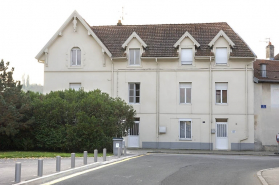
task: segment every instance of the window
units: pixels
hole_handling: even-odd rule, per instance
[[[193,58],[193,53],[192,49],[181,49],[181,64],[183,65],[187,65],[192,64]]]
[[[191,103],[191,83],[179,83],[180,97],[180,103]]]
[[[71,53],[71,66],[81,66],[81,52],[80,48],[72,48]]]
[[[69,88],[74,90],[77,91],[81,89],[81,83],[70,83],[69,86]]]
[[[129,65],[140,65],[140,49],[129,49]]]
[[[129,83],[129,103],[140,103],[140,84],[138,83]]]
[[[261,64],[261,75],[262,77],[266,77],[266,64]]]
[[[129,135],[139,135],[139,128],[140,118],[134,118],[135,122],[134,120],[134,125],[131,127],[130,128],[128,132]]]
[[[215,83],[216,93],[216,103],[221,104],[226,104],[227,102],[227,95],[228,83]]]
[[[215,59],[216,64],[227,64],[228,58],[227,52],[227,48],[225,47],[223,48],[216,48]]]
[[[180,127],[180,139],[191,139],[192,137],[192,132],[191,125],[192,121],[190,120],[183,119],[179,121]]]

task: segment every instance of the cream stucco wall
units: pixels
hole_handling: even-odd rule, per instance
[[[245,76],[246,72],[244,67],[253,59],[236,59],[230,58],[227,65],[215,65],[214,58],[198,59],[194,57],[193,65],[180,65],[180,58],[164,59],[158,58],[157,63],[155,58],[148,59],[142,58],[140,66],[129,66],[128,61],[128,48],[141,48],[141,52],[144,52],[140,43],[135,38],[131,40],[127,47],[127,58],[117,59],[110,59],[107,55],[102,52],[102,49],[92,36],[89,36],[87,31],[78,21],[77,32],[73,32],[73,27],[71,22],[62,32],[62,36],[57,38],[55,42],[48,48],[48,64],[44,69],[44,93],[57,90],[69,89],[69,83],[80,83],[86,92],[98,88],[114,97],[118,96],[128,102],[128,83],[136,82],[140,84],[140,104],[131,104],[135,109],[140,120],[140,147],[179,148],[216,149],[215,141],[216,139],[216,134],[211,134],[211,129],[215,129],[216,122],[216,118],[228,118],[228,149],[239,149],[240,139],[244,143],[249,144],[250,150],[254,143],[254,95],[253,72],[252,65],[248,65],[248,95],[248,114],[246,123]],[[219,105],[215,104],[215,82],[228,82],[228,103],[225,105]],[[192,93],[191,104],[179,104],[179,82],[191,82],[192,86],[191,95]],[[179,139],[179,119],[192,119],[192,139],[187,141]],[[70,51],[72,47],[80,47],[82,54],[82,65],[78,68],[72,68],[70,65]],[[189,38],[185,38],[181,43],[181,47],[188,47],[193,48],[193,55],[195,52],[195,48],[193,43]],[[221,37],[216,42],[213,48],[218,47],[225,47],[230,48],[226,40]],[[158,127],[163,126],[167,128],[166,134],[158,134]],[[212,68],[210,78],[210,63]]]

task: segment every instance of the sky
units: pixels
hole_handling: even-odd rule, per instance
[[[279,0],[190,0],[160,0],[155,1],[151,0],[142,0],[140,1],[128,0],[46,0],[0,0],[0,59],[10,62],[10,67],[15,67],[14,79],[21,80],[23,74],[30,76],[30,83],[35,83],[43,85],[43,64],[37,62],[35,57],[75,9],[91,25],[115,25],[122,15],[124,16],[123,24],[167,24],[190,23],[227,22],[245,41],[260,59],[265,59],[266,38],[270,38],[270,40],[275,47],[275,56],[279,51],[279,26],[278,22],[279,14]],[[125,8],[122,14],[122,7]]]

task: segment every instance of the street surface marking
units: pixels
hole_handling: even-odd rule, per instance
[[[126,161],[137,158],[144,156],[146,155],[141,155],[139,156],[133,157],[121,160],[122,161],[118,161],[111,163],[110,163],[106,165],[101,166],[87,170],[80,172],[70,175],[54,180],[47,183],[41,184],[44,185],[50,185],[66,180],[80,175],[93,171],[103,168],[116,164]]]

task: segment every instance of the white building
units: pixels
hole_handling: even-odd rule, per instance
[[[254,101],[253,62],[256,56],[242,39],[227,23],[174,24],[160,25],[130,25],[100,26],[89,26],[79,14],[75,11],[66,21],[39,53],[36,57],[40,63],[44,63],[44,93],[71,88],[83,88],[86,92],[98,88],[114,97],[120,97],[133,106],[137,113],[136,123],[134,127],[130,129],[129,134],[125,139],[128,147],[185,149],[230,150],[254,150]]]

